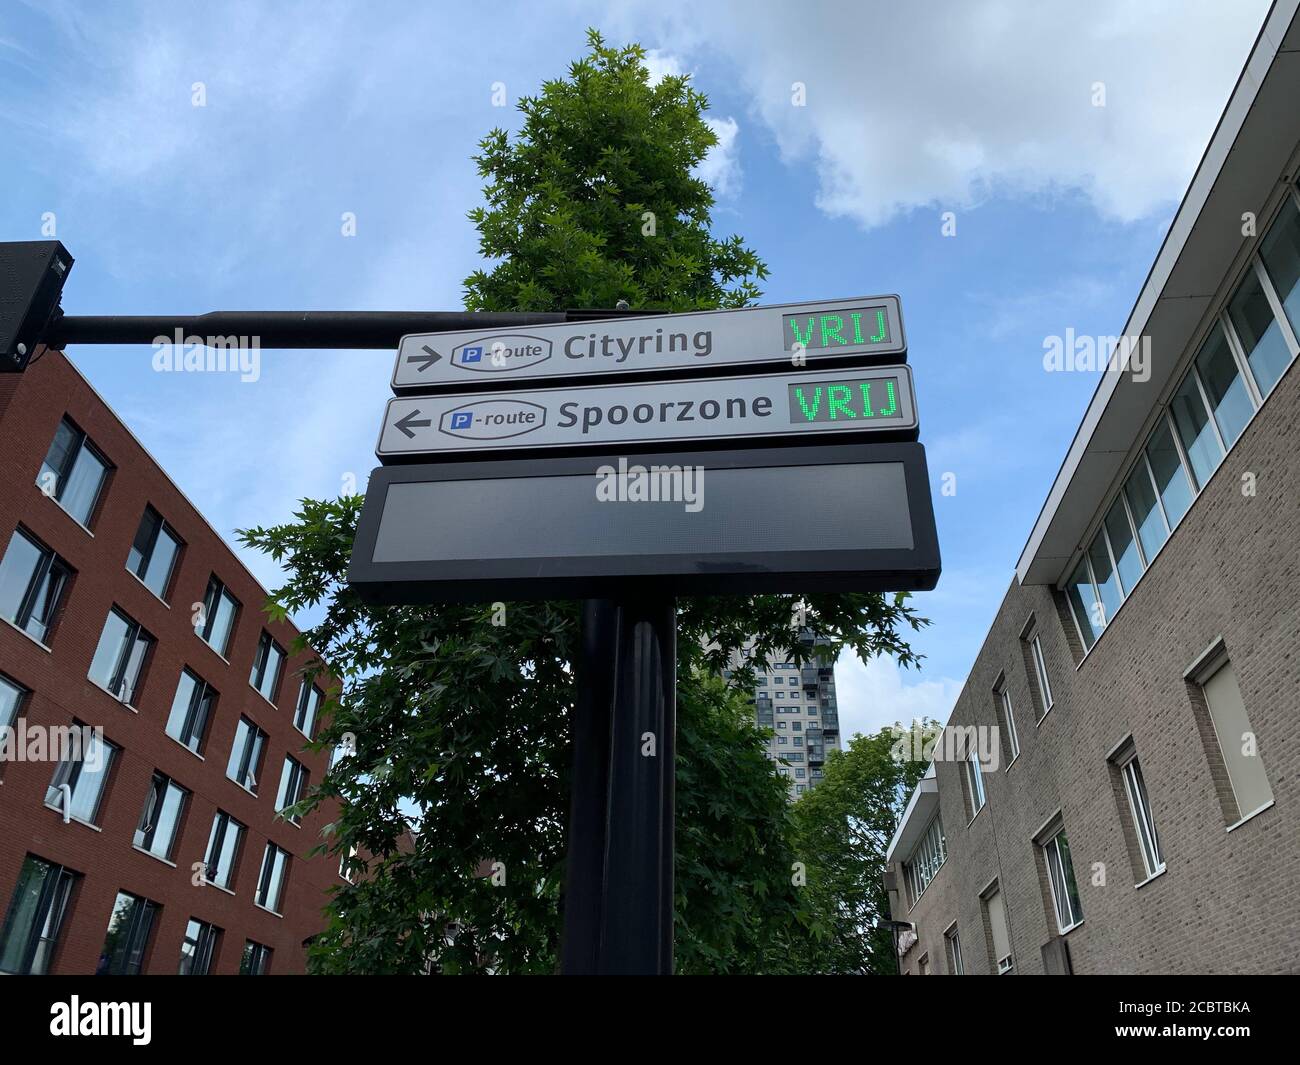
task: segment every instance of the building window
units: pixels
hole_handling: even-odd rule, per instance
[[[931,973],[928,953],[921,956],[918,962],[918,975],[930,975]]]
[[[936,815],[927,828],[924,834],[904,864],[904,878],[908,888],[911,902],[913,906],[946,860],[946,842],[940,818]]]
[[[1293,192],[1261,244],[1261,258],[1264,270],[1272,286],[1293,334],[1300,334],[1300,210],[1297,206],[1300,196]],[[1257,368],[1256,375],[1262,395],[1267,395],[1281,371],[1277,372],[1274,382],[1266,384]]]
[[[1121,776],[1136,838],[1141,855],[1146,880],[1166,869],[1149,797],[1135,747],[1131,743],[1113,760]]]
[[[25,688],[0,673],[0,727],[13,727],[16,722],[20,708],[28,692]]]
[[[199,618],[195,628],[196,633],[222,657],[226,656],[232,632],[239,609],[240,604],[228,591],[222,582],[215,575],[210,578]]]
[[[281,813],[301,800],[307,791],[309,783],[309,774],[305,767],[293,758],[286,755],[283,767],[275,808],[277,812]],[[285,817],[291,823],[296,824],[300,823],[300,815],[290,814]]]
[[[1260,270],[1248,270],[1227,308],[1227,317],[1261,396],[1268,395],[1290,363],[1292,355],[1263,283]],[[1276,227],[1269,234],[1270,238],[1280,230]]]
[[[133,705],[145,663],[155,640],[140,625],[114,606],[109,612],[90,669],[89,678],[129,707]]]
[[[1066,833],[1062,828],[1042,845],[1047,865],[1049,888],[1059,931],[1064,934],[1082,922],[1083,917]]]
[[[1244,820],[1270,805],[1274,798],[1258,747],[1258,742],[1246,711],[1234,665],[1220,650],[1196,679],[1208,710],[1209,718],[1231,791],[1231,814],[1235,814],[1235,821]]]
[[[46,643],[56,617],[61,598],[74,572],[64,560],[19,528],[13,534],[0,566],[0,615],[39,642]]]
[[[267,701],[274,703],[286,656],[285,652],[273,639],[269,633],[263,631],[260,637],[250,677],[250,683]]]
[[[117,896],[110,920],[96,975],[140,975],[152,928],[161,907],[150,900],[120,891]]]
[[[1034,693],[1037,697],[1038,709],[1038,720],[1042,719],[1052,707],[1054,703],[1050,682],[1048,676],[1039,632],[1032,619],[1022,640],[1022,644],[1034,683]]]
[[[1008,760],[1008,766],[1020,755],[1020,748],[1011,699],[1005,678],[1002,677],[994,689],[994,698],[1001,731],[1006,740]]]
[[[240,975],[265,975],[269,973],[272,953],[272,948],[263,945],[250,940],[246,942],[241,959],[240,970]]]
[[[72,818],[94,826],[114,757],[119,748],[102,738],[102,734],[75,720],[70,731],[68,747],[57,767],[45,797],[45,803]]]
[[[796,779],[804,779],[806,776],[806,770],[802,768],[796,768],[795,773]]]
[[[64,920],[73,886],[79,874],[61,866],[28,854],[23,863],[0,937],[0,972],[22,975],[42,975],[47,974]]]
[[[961,950],[961,945],[958,930],[955,925],[945,933],[945,945],[949,969],[953,975],[965,975],[965,970]]]
[[[108,463],[80,429],[66,418],[61,421],[37,479],[37,484],[46,495],[56,500],[68,514],[83,526],[88,527],[110,467]]]
[[[227,776],[253,794],[257,794],[263,754],[267,739],[267,734],[247,718],[241,715],[227,766]]]
[[[970,815],[972,819],[984,807],[986,799],[980,763],[978,753],[972,750],[967,755],[964,764],[971,811]]]
[[[218,810],[214,818],[209,840],[205,865],[205,879],[209,883],[230,891],[245,827],[224,811]]]
[[[139,823],[134,838],[135,846],[163,859],[170,860],[189,792],[162,773],[155,771],[152,777]]]
[[[222,931],[214,925],[191,918],[187,924],[185,935],[182,945],[178,971],[178,975],[209,975],[216,946]]]
[[[165,600],[172,575],[183,543],[172,529],[152,506],[147,505],[128,555],[127,568],[159,598]]]
[[[257,904],[272,912],[279,913],[289,864],[289,853],[272,843],[268,842],[264,855],[255,898]]]
[[[304,680],[301,686],[295,712],[294,724],[297,729],[310,739],[314,738],[314,732],[318,713],[324,697],[320,689],[308,681]]]
[[[166,728],[167,734],[200,756],[205,742],[207,725],[217,693],[196,675],[185,669],[181,674]]]
[[[995,887],[992,891],[984,896],[984,909],[989,939],[989,947],[995,970],[1000,975],[1010,972],[1013,968],[1013,957],[1004,903],[999,889]]]

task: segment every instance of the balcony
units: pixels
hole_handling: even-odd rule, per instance
[[[757,722],[759,727],[774,728],[774,715],[773,704],[771,698],[766,696],[762,696],[756,699],[756,706]]]
[[[833,734],[838,735],[838,716],[837,711],[830,709],[822,711],[821,718],[821,725],[824,734]]]
[[[801,670],[802,686],[807,690],[816,690],[819,683],[819,673],[817,667],[804,665]]]

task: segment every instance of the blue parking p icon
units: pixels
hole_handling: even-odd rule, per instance
[[[463,350],[461,359],[462,363],[480,362],[483,354],[483,348],[480,346],[467,347]]]
[[[450,427],[453,430],[470,428],[473,420],[473,413],[469,411],[453,412]]]

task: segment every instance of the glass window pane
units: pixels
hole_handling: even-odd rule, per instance
[[[1232,355],[1222,328],[1216,325],[1197,356],[1196,364],[1215,418],[1226,446],[1231,447],[1252,415],[1253,403]]]
[[[41,473],[37,483],[47,494],[51,493],[57,498],[62,492],[62,474],[69,466],[78,444],[79,434],[65,421],[61,421],[41,469]]]
[[[1247,274],[1237,292],[1229,303],[1228,312],[1262,395],[1268,394],[1290,362],[1291,353],[1257,274],[1252,269]]]
[[[228,648],[228,643],[235,615],[235,604],[233,599],[223,591],[214,607],[215,613],[212,625],[210,643],[212,647],[224,656]]]
[[[1198,487],[1204,486],[1222,460],[1223,451],[1215,434],[1199,388],[1193,374],[1189,373],[1171,402],[1171,410],[1181,441],[1186,452]]]
[[[1102,625],[1108,624],[1122,601],[1122,593],[1112,567],[1104,536],[1099,530],[1088,551],[1088,557],[1092,564],[1093,572],[1104,610],[1104,616],[1099,620]]]
[[[1288,200],[1278,218],[1262,243],[1261,254],[1267,272],[1282,303],[1286,314],[1294,330],[1300,334],[1300,213],[1293,200]]]
[[[40,906],[47,879],[55,873],[55,866],[29,855],[24,862],[10,904],[0,945],[0,972],[15,974],[28,972],[27,956],[35,926],[40,917]]]
[[[1145,464],[1139,462],[1125,483],[1125,491],[1142,546],[1148,560],[1152,560],[1167,537],[1167,532]]]
[[[1095,623],[1097,616],[1095,609],[1096,597],[1085,561],[1081,560],[1065,589],[1086,650],[1091,648],[1100,634],[1101,626]]]
[[[89,673],[90,678],[103,687],[110,689],[127,641],[130,625],[119,613],[112,609],[108,615]]]
[[[1077,887],[1068,841],[1064,832],[1057,836],[1057,843],[1059,850],[1063,876],[1066,884],[1069,912],[1069,923],[1076,923],[1082,919],[1083,913]]]
[[[1131,530],[1122,499],[1117,499],[1108,512],[1104,522],[1116,561],[1122,591],[1125,596],[1130,593],[1143,572],[1143,564]]]
[[[10,727],[14,725],[17,715],[18,708],[23,696],[24,690],[0,675],[0,727]]]
[[[21,532],[15,530],[0,566],[0,615],[10,621],[16,622],[29,586],[42,558],[42,551]]]
[[[179,541],[164,527],[159,534],[143,580],[146,585],[160,598],[164,598],[174,564],[180,548]]]
[[[83,445],[78,454],[59,499],[65,510],[83,525],[87,525],[107,469],[106,464],[87,447]]]
[[[1192,502],[1193,491],[1166,422],[1162,421],[1148,443],[1146,451],[1170,527],[1176,526]]]

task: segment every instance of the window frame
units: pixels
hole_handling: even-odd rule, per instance
[[[147,502],[137,531],[128,550],[126,569],[157,598],[163,603],[167,603],[186,543],[155,507]],[[146,581],[159,540],[165,533],[177,545],[159,592]],[[140,538],[140,531],[151,515],[157,519],[149,535],[147,550],[140,551],[140,564],[135,568],[131,568],[131,553],[139,550],[137,545]]]
[[[263,629],[256,648],[249,680],[250,686],[269,703],[274,706],[279,695],[288,660],[288,652],[274,638],[268,630]],[[269,694],[264,689],[267,668],[270,663],[271,655],[278,651],[275,673],[271,681]]]
[[[62,417],[43,459],[35,482],[43,495],[57,503],[61,510],[82,528],[90,532],[112,472],[116,467],[107,456],[66,412]],[[84,449],[101,465],[102,470],[84,520],[78,517],[64,504],[64,494],[71,475]],[[74,437],[75,446],[70,449],[62,469],[56,469],[49,463],[50,453],[57,441],[59,431],[65,424]],[[47,466],[55,475],[55,489],[53,493],[47,492],[41,482]]]
[[[1085,919],[1080,898],[1076,918],[1074,902],[1066,882],[1066,862],[1069,862],[1069,878],[1074,884],[1074,897],[1080,895],[1072,861],[1072,855],[1064,825],[1057,825],[1040,844],[1047,870],[1047,880],[1059,935],[1065,935],[1082,924]],[[1053,856],[1056,860],[1055,870],[1059,873],[1062,893],[1058,894],[1053,862]],[[1066,857],[1062,859],[1061,842],[1064,837]],[[1062,924],[1063,915],[1074,919],[1069,924]],[[1065,908],[1061,905],[1064,900]]]
[[[214,573],[210,576],[203,600],[203,625],[195,627],[195,632],[204,643],[224,660],[228,661],[227,657],[239,620],[243,605],[230,591],[227,585]],[[211,641],[216,620],[220,612],[217,608],[223,598],[229,600],[232,609],[223,647],[218,648]]]
[[[154,636],[115,603],[110,608],[91,662],[91,671],[86,675],[88,679],[130,709],[135,709],[134,698],[140,687],[146,674],[148,663],[157,642]],[[94,663],[104,638],[108,631],[108,626],[114,615],[126,626],[123,642],[116,655],[107,684],[93,675]],[[139,659],[129,692],[123,689],[127,670],[131,663],[136,642],[142,642],[146,645]]]
[[[137,849],[168,862],[172,861],[192,792],[158,769],[151,776],[143,808],[133,836],[133,846]],[[171,789],[180,794],[166,847],[160,852],[153,847]]]
[[[1,564],[17,538],[21,538],[39,554],[36,564],[28,578],[26,586],[18,601],[15,616],[6,620],[40,645],[48,648],[61,615],[66,593],[77,571],[54,550],[20,524],[16,528],[0,560]],[[49,605],[42,615],[38,615],[36,608],[47,581],[53,573],[58,588],[52,597],[45,593]],[[39,637],[29,629],[33,616],[41,616],[42,631]]]
[[[280,915],[286,894],[292,854],[269,839],[264,854],[254,895],[254,904],[273,914]],[[268,899],[269,892],[274,883],[276,891],[276,897],[273,904],[269,904]],[[279,865],[279,874],[277,879],[276,872],[276,858],[282,856],[283,860]]]
[[[285,821],[296,826],[301,824],[301,815],[285,815],[284,810],[300,801],[305,795],[310,785],[310,772],[306,766],[291,755],[287,753],[282,767],[282,772],[275,805],[276,814],[283,814]],[[288,792],[293,791],[291,799]]]
[[[84,779],[85,755],[85,723],[74,719],[70,728],[81,733],[83,739],[77,743],[77,758],[61,758],[57,763],[45,796],[45,805],[69,819],[98,828],[97,820],[110,784],[111,775],[121,748],[101,734],[90,732],[102,749],[104,760],[103,769],[92,776],[97,782],[92,808],[85,817],[72,812],[71,807],[77,803],[78,788]],[[66,809],[62,789],[65,784],[68,788]]]
[[[247,826],[219,807],[215,812],[203,864],[203,881],[207,884],[229,892],[233,894],[236,875],[247,832]],[[234,845],[230,852],[229,868],[223,881],[209,874],[213,872],[220,874],[220,862],[227,835],[232,826],[236,832]],[[217,862],[214,866],[214,853]]]
[[[987,803],[987,798],[982,777],[982,767],[979,761],[978,752],[970,749],[963,760],[971,807],[968,823],[972,822]]]
[[[230,755],[227,761],[226,777],[254,796],[260,795],[260,780],[269,741],[269,734],[246,715],[241,715],[237,724]],[[238,775],[232,775],[231,767],[235,760],[237,750],[239,750]],[[239,742],[242,733],[247,737],[240,751]],[[253,787],[247,783],[251,776]]]
[[[187,666],[183,666],[164,730],[166,734],[197,757],[203,758],[214,710],[219,693],[198,674]],[[173,735],[170,728],[175,709],[176,698],[187,675],[194,683],[181,723],[182,736]],[[193,727],[197,721],[199,728],[194,734]],[[196,741],[193,746],[189,740],[192,735]]]
[[[24,941],[21,948],[20,963],[16,969],[0,969],[0,971],[17,975],[42,975],[47,974],[60,946],[60,937],[67,920],[73,892],[81,875],[77,871],[29,852],[25,856],[15,883],[3,925],[0,929],[0,960],[9,946],[18,918],[25,873],[30,865],[40,865],[43,869],[40,889],[30,923],[22,933]],[[42,959],[39,972],[33,971],[43,943],[50,944]]]
[[[303,678],[298,699],[295,705],[294,718],[294,726],[299,732],[310,740],[314,740],[314,733],[317,725],[320,709],[324,705],[325,699],[324,693],[313,681]],[[310,714],[307,729],[303,729],[299,723],[305,709],[310,703],[312,695],[317,696],[315,704],[310,707]]]
[[[1115,760],[1128,801],[1129,812],[1146,876],[1142,882],[1152,879],[1165,871],[1167,867],[1155,822],[1150,798],[1135,745],[1130,744]]]
[[[162,907],[159,903],[140,895],[119,889],[114,901],[105,935],[105,941],[97,974],[114,975],[139,975],[144,967]],[[124,939],[115,946],[112,954],[108,955],[109,937],[113,931],[113,919],[123,898],[131,899],[131,914]],[[120,957],[124,962],[126,971],[114,972],[113,963]]]
[[[212,960],[223,930],[210,922],[193,917],[188,919],[182,942],[177,975],[211,975]],[[187,956],[185,947],[193,941],[195,951],[189,956],[193,959],[188,970],[184,967]],[[191,940],[190,927],[197,924],[198,928],[195,938]]]

